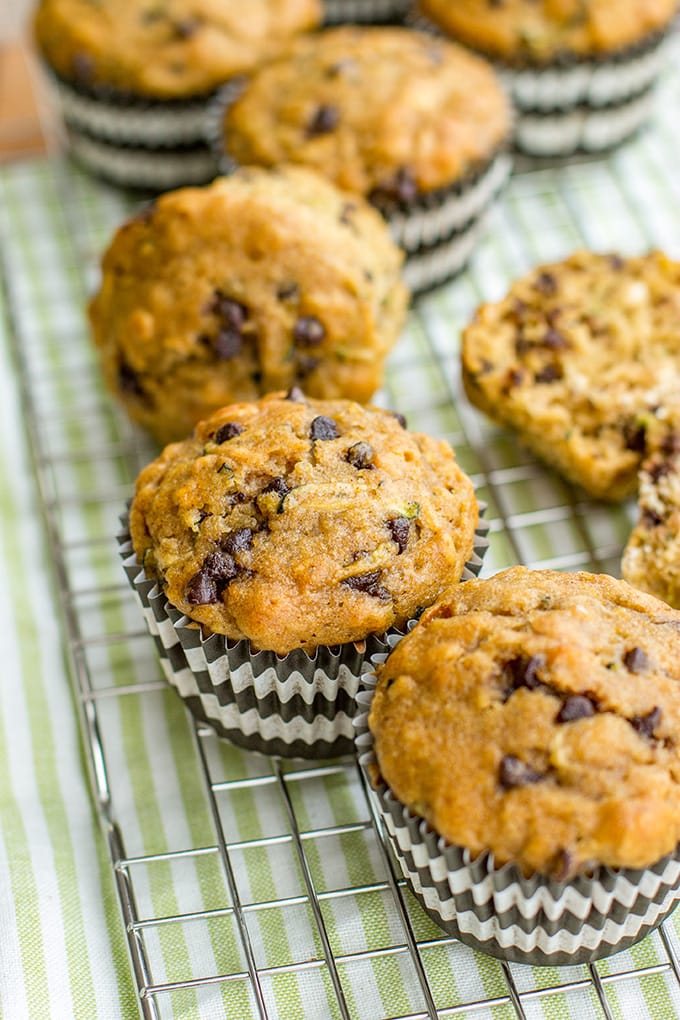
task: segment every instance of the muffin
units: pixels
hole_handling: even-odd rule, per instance
[[[629,583],[664,600],[676,608],[680,608],[680,405],[677,393],[675,400],[666,399],[664,405],[644,419],[647,454],[639,473],[638,520],[625,548],[622,565],[623,575]]]
[[[103,259],[103,280],[89,310],[93,336],[109,388],[122,402],[131,418],[164,443],[188,436],[195,423],[228,402],[254,399],[266,392],[299,384],[311,395],[324,398],[349,397],[365,403],[381,384],[384,361],[402,326],[409,297],[400,277],[402,258],[379,215],[362,200],[342,193],[312,171],[293,167],[273,171],[244,169],[209,186],[168,193],[118,230]]]
[[[401,22],[412,7],[412,0],[323,0],[324,25],[333,25],[342,23],[381,24]]]
[[[567,155],[582,150],[590,152],[611,148],[633,133],[649,117],[653,87],[663,62],[661,43],[675,13],[676,0],[539,0],[506,0],[502,3],[491,3],[486,0],[420,0],[420,9],[440,30],[492,60],[499,70],[518,111],[515,140],[518,148],[537,156]]]
[[[57,87],[72,153],[86,168],[117,184],[158,190],[210,180],[216,172],[215,161],[205,139],[205,120],[209,99],[219,87],[281,51],[294,35],[318,25],[321,15],[320,0],[249,0],[245,18],[243,6],[234,0],[170,0],[161,4],[146,0],[41,0],[35,15],[34,28],[38,49]]]
[[[288,755],[323,756],[351,749],[351,720],[363,659],[385,645],[380,635],[403,628],[448,587],[482,564],[475,551],[485,547],[472,485],[445,442],[407,431],[400,415],[348,401],[316,401],[295,390],[225,407],[197,426],[192,438],[169,446],[139,476],[128,519],[131,544],[123,547],[128,575],[141,596],[151,628],[170,651],[179,639],[185,656],[167,672],[195,713],[232,739],[250,748]]]
[[[518,281],[501,301],[482,305],[463,334],[462,367],[465,391],[472,402],[497,422],[511,426],[537,455],[598,499],[618,500],[633,492],[646,448],[646,423],[680,387],[680,265],[659,252],[631,258],[580,251],[558,263],[540,266]]]
[[[507,960],[544,965],[586,962],[625,948],[662,921],[680,896],[680,613],[608,576],[537,571],[516,567],[453,589],[433,605],[378,669],[377,687],[360,702],[371,711],[358,720],[360,763],[372,779],[388,830],[406,877],[429,914],[448,931],[470,945]]]
[[[236,100],[229,96],[221,122],[219,140],[227,163],[273,166],[281,162],[303,164],[322,173],[340,187],[370,200],[387,218],[394,238],[407,252],[405,280],[417,292],[443,281],[464,266],[480,230],[483,215],[506,179],[510,163],[503,150],[511,125],[510,108],[491,68],[483,60],[447,42],[401,28],[345,28],[295,40],[288,55],[253,73]]]

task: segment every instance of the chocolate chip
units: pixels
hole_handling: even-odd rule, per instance
[[[385,600],[391,598],[386,589],[379,583],[382,572],[381,570],[375,570],[367,573],[356,575],[343,579],[342,584],[355,591],[362,592],[377,598]]]
[[[220,360],[229,360],[235,357],[240,351],[242,347],[242,337],[241,333],[232,328],[228,328],[219,331],[213,342],[213,347],[217,355]]]
[[[555,350],[569,347],[569,342],[556,328],[549,328],[543,337],[541,342],[542,346]]]
[[[332,132],[337,126],[340,119],[340,115],[339,110],[335,106],[327,104],[322,104],[317,107],[307,126],[307,135],[310,137],[317,135]]]
[[[277,299],[281,301],[285,301],[299,298],[299,287],[297,283],[291,281],[289,282],[285,282],[279,285],[276,292]]]
[[[84,52],[79,52],[74,55],[72,62],[73,73],[76,80],[84,84],[91,83],[94,77],[95,71],[95,63],[93,57]]]
[[[310,436],[312,440],[317,441],[331,440],[337,438],[339,434],[336,422],[333,419],[326,416],[321,415],[314,418],[311,423],[310,430]]]
[[[659,707],[655,706],[650,712],[642,716],[636,716],[630,719],[630,722],[636,732],[642,737],[651,739],[661,720],[662,713]]]
[[[369,200],[379,206],[390,206],[396,203],[409,205],[414,202],[418,195],[417,183],[413,174],[407,167],[400,167],[392,178],[382,182],[369,193]]]
[[[298,386],[292,386],[288,391],[285,398],[287,400],[293,401],[295,402],[306,403],[306,399],[303,390]]]
[[[551,383],[560,380],[563,376],[562,368],[558,365],[553,364],[549,364],[535,374],[535,379],[536,383]]]
[[[263,489],[263,493],[275,492],[279,495],[284,496],[291,490],[284,478],[279,475],[271,480],[271,482]]]
[[[336,77],[357,66],[354,59],[347,57],[334,62],[325,69],[326,76],[331,78]]]
[[[405,416],[401,413],[396,411],[387,411],[393,418],[395,418],[402,428],[407,429],[407,420]]]
[[[642,509],[641,522],[646,528],[654,528],[663,523],[664,518],[655,511],[649,508],[645,507]]]
[[[626,421],[622,430],[625,448],[638,453],[644,453],[646,448],[646,430],[645,425],[635,421]]]
[[[217,580],[210,575],[199,570],[188,582],[185,594],[186,601],[192,605],[205,605],[217,602],[219,598]]]
[[[236,422],[227,422],[218,429],[214,436],[214,443],[221,444],[241,434],[244,430],[244,426]]]
[[[339,219],[340,222],[346,225],[352,225],[352,215],[357,209],[356,203],[350,202],[345,202],[342,207]]]
[[[144,389],[137,374],[127,362],[121,361],[118,371],[118,381],[120,389],[124,393],[144,399],[147,397]]]
[[[408,543],[410,532],[410,522],[408,518],[404,517],[398,517],[387,521],[386,524],[391,534],[392,538],[398,547],[398,554],[402,554]]]
[[[564,723],[583,718],[586,718],[594,715],[596,711],[594,704],[588,697],[580,695],[574,695],[567,698],[556,717],[556,722],[560,723]]]
[[[671,465],[666,461],[662,460],[658,460],[647,466],[647,473],[651,482],[656,483],[671,471]]]
[[[248,317],[248,308],[241,303],[224,295],[221,291],[217,291],[213,305],[213,309],[224,321],[226,325],[232,328],[235,332],[240,332]]]
[[[325,328],[322,322],[317,318],[313,316],[302,316],[297,319],[294,327],[293,334],[294,340],[298,343],[313,346],[322,342],[326,334]]]
[[[345,455],[345,460],[357,469],[372,470],[375,466],[373,463],[374,451],[370,444],[364,441],[360,441],[350,446]]]
[[[547,296],[556,293],[557,289],[557,282],[555,278],[551,273],[545,271],[541,271],[533,282],[534,289]]]
[[[221,541],[221,546],[223,550],[232,556],[239,552],[246,551],[251,547],[253,535],[252,529],[245,527],[234,530]]]
[[[304,379],[313,371],[317,368],[321,362],[320,358],[313,357],[306,355],[299,355],[296,359],[296,368],[298,376],[302,379]]]
[[[541,781],[544,777],[535,771],[526,763],[519,758],[513,755],[505,755],[501,761],[499,772],[499,780],[501,785],[506,789],[523,786]]]
[[[608,262],[611,268],[615,270],[615,271],[619,271],[623,269],[625,264],[624,259],[618,255],[614,254],[608,256]]]
[[[533,690],[541,686],[541,682],[537,674],[539,669],[545,668],[545,657],[539,654],[528,657],[520,655],[505,663],[504,668],[504,673],[509,676],[513,690],[523,687]]]
[[[521,385],[525,377],[525,373],[523,369],[519,367],[507,370],[506,379],[504,386],[505,389],[511,389]]]
[[[178,20],[173,23],[173,27],[176,34],[179,38],[186,39],[190,38],[196,33],[200,26],[200,22],[199,18],[187,17]]]
[[[635,674],[643,672],[650,667],[649,659],[644,650],[636,646],[626,651],[623,657],[623,663],[630,672]]]
[[[232,556],[229,552],[223,551],[216,551],[208,555],[203,564],[202,571],[213,577],[218,583],[227,582],[237,576],[238,572],[238,568]]]
[[[662,453],[670,456],[680,452],[680,433],[670,432],[664,439],[660,448]]]

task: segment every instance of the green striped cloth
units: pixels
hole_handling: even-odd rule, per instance
[[[238,750],[193,727],[176,695],[163,684],[152,644],[123,577],[116,550],[117,521],[137,470],[154,452],[112,406],[102,389],[83,314],[101,250],[133,203],[58,159],[11,165],[0,170],[3,289],[0,293],[0,605],[2,615],[0,715],[0,1016],[12,1020],[151,1017],[310,1020],[427,1017],[505,1018],[659,1020],[680,1016],[680,985],[676,977],[679,917],[635,947],[595,966],[559,969],[502,965],[443,936],[405,892],[402,906],[392,893],[389,872],[353,762],[282,765]],[[632,509],[594,505],[537,464],[517,443],[474,412],[461,395],[457,363],[458,333],[480,300],[501,296],[511,279],[539,260],[561,257],[578,245],[635,253],[655,244],[680,255],[680,184],[675,163],[680,81],[672,77],[664,84],[654,128],[611,158],[517,175],[495,213],[469,273],[419,303],[390,362],[385,401],[408,416],[410,425],[450,439],[490,508],[492,543],[485,574],[515,562],[618,572],[620,551],[632,521]],[[102,760],[92,755],[97,741],[78,739],[78,711],[101,736]],[[137,947],[133,977],[119,895],[131,896],[129,941]],[[236,891],[218,847],[224,837]],[[81,692],[76,700],[69,685],[66,658]],[[33,413],[20,401],[22,381]]]

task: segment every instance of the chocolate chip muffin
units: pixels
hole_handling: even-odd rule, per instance
[[[631,584],[664,600],[676,608],[680,608],[680,404],[667,398],[664,404],[644,418],[647,455],[642,464],[639,476],[638,521],[625,547],[622,566],[623,575]]]
[[[122,548],[126,571],[145,611],[148,625],[160,644],[166,675],[195,713],[227,737],[250,749],[289,756],[322,757],[351,751],[352,721],[364,659],[385,647],[385,633],[402,628],[449,585],[479,570],[485,542],[472,487],[447,444],[406,430],[402,416],[347,401],[315,401],[295,390],[224,408],[197,426],[193,438],[169,446],[139,477]]]
[[[680,386],[680,265],[659,252],[628,258],[581,251],[558,263],[541,266],[515,283],[502,301],[483,305],[463,334],[462,358],[464,387],[471,401],[498,422],[517,429],[523,441],[545,461],[598,498],[617,500],[633,492],[646,447],[646,421]]]
[[[408,877],[419,876],[417,891],[438,921],[462,926],[461,938],[498,955],[534,963],[575,961],[605,955],[642,936],[677,900],[678,860],[674,857],[680,836],[680,614],[625,583],[603,575],[557,573],[516,567],[451,590],[431,608],[378,669],[378,679],[359,751],[371,747],[374,757],[363,764],[371,771]],[[665,892],[670,896],[659,918],[658,874],[673,873]],[[446,863],[447,851],[456,847],[459,855]],[[631,907],[637,888],[643,900]]]
[[[625,0],[509,0],[497,3],[491,0],[419,0],[419,8],[441,31],[495,61],[518,110],[516,141],[520,148],[535,155],[563,155],[582,149],[593,152],[617,144],[639,127],[649,115],[652,89],[662,64],[660,45],[675,13],[676,0],[646,0],[636,3]]]
[[[247,11],[235,0],[170,0],[161,4],[146,0],[41,0],[35,13],[34,30],[40,54],[57,83],[73,154],[89,169],[118,183],[157,190],[210,179],[215,173],[214,159],[204,139],[207,105],[215,89],[279,53],[295,34],[315,27],[321,19],[320,0],[248,0]]]
[[[402,257],[378,214],[359,198],[344,194],[323,178],[301,167],[275,170],[244,169],[207,187],[170,192],[119,229],[103,258],[103,281],[89,308],[92,330],[108,385],[121,400],[131,417],[163,443],[186,436],[197,421],[231,400],[249,400],[274,389],[300,384],[310,395],[368,400],[381,383],[384,361],[403,324],[408,296],[400,277]]]
[[[255,71],[237,100],[228,103],[223,120],[223,149],[235,163],[271,166],[282,162],[302,164],[323,173],[342,188],[367,198],[387,216],[395,239],[407,252],[406,278],[412,289],[421,290],[458,271],[469,256],[483,213],[507,176],[509,162],[502,150],[510,130],[510,108],[492,70],[483,60],[453,45],[410,30],[395,28],[339,28],[294,42],[287,56]]]

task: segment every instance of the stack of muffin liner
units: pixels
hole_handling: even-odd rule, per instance
[[[382,635],[371,635],[364,641],[331,647],[321,646],[311,653],[299,648],[284,656],[265,650],[255,651],[248,640],[232,640],[216,633],[205,637],[200,626],[171,605],[155,580],[148,577],[138,563],[130,539],[127,513],[121,517],[122,531],[118,537],[119,551],[128,580],[138,598],[148,628],[155,641],[167,681],[176,689],[196,717],[212,726],[218,734],[249,750],[292,758],[327,758],[353,752],[353,721],[364,665],[373,655],[386,651],[388,637],[402,635],[397,629]],[[478,574],[488,543],[488,523],[481,519],[475,534],[474,547],[461,579],[466,580]]]
[[[213,153],[207,141],[206,119],[213,93],[181,100],[157,100],[118,92],[103,85],[92,89],[69,82],[49,71],[60,103],[72,155],[89,171],[117,185],[159,191],[185,185],[205,183],[215,176],[217,169]],[[223,95],[240,88],[237,78],[220,87]]]
[[[422,293],[456,276],[467,264],[483,228],[486,214],[508,180],[512,166],[512,158],[502,147],[488,160],[481,163],[452,185],[432,190],[408,202],[396,202],[378,208],[386,220],[394,242],[404,250],[406,257],[402,275],[409,289],[415,294]],[[211,104],[207,122],[209,137],[220,172],[227,175],[235,172],[240,165],[230,156],[223,134],[223,124],[228,107],[235,101],[240,91],[238,86],[219,91]]]
[[[605,151],[621,143],[645,123],[652,109],[654,86],[664,63],[664,42],[668,32],[653,32],[636,44],[599,57],[583,58],[567,54],[548,65],[515,67],[490,58],[516,111],[514,143],[518,150],[535,157],[556,157]],[[416,14],[409,21],[410,27],[438,35],[442,34],[438,27],[423,15]]]
[[[357,699],[358,709],[354,722],[359,765],[382,818],[390,844],[409,885],[426,912],[441,928],[471,947],[507,961],[537,965],[572,965],[594,961],[630,947],[659,925],[680,902],[680,847],[649,868],[637,869],[599,867],[564,883],[539,874],[527,877],[511,862],[499,868],[488,851],[474,858],[466,848],[449,843],[396,797],[380,776],[368,717],[377,681],[375,674],[366,673]],[[388,652],[372,656],[374,667],[386,659]],[[401,636],[387,640],[391,649]]]

